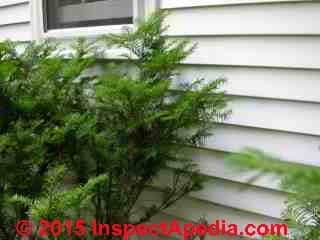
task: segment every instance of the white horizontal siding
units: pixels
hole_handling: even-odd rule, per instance
[[[14,24],[16,25],[5,26],[1,26],[0,24],[0,41],[6,40],[9,39],[15,41],[27,41],[31,40],[31,28],[30,24]]]
[[[271,224],[279,222],[277,219],[261,215],[235,209],[226,207],[197,199],[188,197],[183,199],[179,201],[175,205],[170,207],[163,212],[173,216],[178,216],[183,219],[189,222],[196,222],[201,218],[205,217],[209,223],[214,223],[217,219],[224,220],[228,223],[238,224],[239,229],[243,229],[247,224]],[[143,194],[140,200],[140,204],[143,206],[151,206],[155,203],[159,202],[159,199],[161,199],[161,195],[155,191],[148,191]]]
[[[262,6],[260,5],[245,5],[230,7],[231,6],[218,7],[196,8],[182,9],[173,10],[166,20],[166,24],[171,25],[167,33],[172,36],[203,35],[235,35],[239,34],[243,35],[258,34],[266,35],[267,34],[292,35],[305,34],[303,35],[314,34],[320,34],[320,14],[320,3],[303,3],[299,4],[271,4]],[[186,23],[192,18],[192,25]]]
[[[315,0],[178,0],[180,1],[172,0],[161,0],[161,7],[162,9],[183,8],[198,7],[205,6],[209,6],[230,5],[234,5],[251,4],[255,4],[276,3],[297,2],[311,2]]]
[[[285,205],[285,201],[287,201],[287,196],[282,192],[264,188],[251,186],[244,184],[229,181],[221,179],[211,179],[205,183],[204,188],[200,191],[191,193],[191,196],[194,198],[211,202],[228,207],[244,210],[244,211],[258,214],[276,218],[280,218]],[[170,171],[164,171],[156,181],[154,185],[163,189],[165,186],[172,187],[168,178],[171,174]],[[270,209],[265,207],[266,206],[274,206]],[[169,184],[165,183],[169,182]]]
[[[28,4],[21,4],[17,5],[14,5],[9,7],[1,8],[0,9],[0,25],[6,25],[18,23],[24,23],[29,22],[30,18],[30,13],[28,9]]]
[[[32,33],[30,21],[30,8],[29,1],[15,0],[10,1],[4,0],[0,0],[0,41],[8,39],[15,41],[27,41],[31,40],[32,36],[31,35]]]
[[[224,65],[247,66],[275,67],[292,68],[320,69],[320,37],[303,37],[305,36],[289,37],[261,36],[235,36],[231,37],[190,37],[191,42],[198,43],[196,51],[184,62],[190,64],[207,64]]]
[[[30,1],[28,0],[0,0],[0,9],[1,7],[12,6],[18,4],[27,3]]]
[[[317,121],[320,119],[320,104],[276,100],[242,97],[233,99],[229,105],[229,108],[233,111],[229,118],[224,122],[236,125],[246,126],[269,129],[292,132],[315,135],[320,136],[320,126]]]
[[[187,201],[181,201],[168,211],[168,213],[181,217],[192,219],[196,213],[184,215],[188,211],[202,211],[199,207],[201,200],[206,202],[206,209],[202,213],[206,216],[210,215],[210,209],[215,212],[214,216],[218,218],[221,216],[225,217],[231,221],[240,225],[245,222],[260,223],[259,220],[255,214],[262,215],[266,217],[263,222],[268,224],[268,219],[280,219],[283,210],[285,206],[286,193],[279,191],[279,179],[270,175],[261,176],[257,172],[241,171],[236,167],[225,161],[225,153],[213,151],[210,149],[218,149],[223,151],[234,152],[248,146],[254,146],[281,157],[286,160],[300,163],[320,165],[319,156],[319,146],[320,138],[311,136],[251,128],[224,125],[216,128],[213,136],[209,138],[206,144],[207,149],[196,149],[184,150],[185,154],[199,164],[199,169],[201,173],[209,176],[221,178],[208,181],[203,190],[191,194],[192,198]],[[215,208],[218,203],[218,212]],[[166,186],[163,182],[161,185]],[[234,211],[236,209],[241,211]]]
[[[239,183],[246,184],[249,186],[257,186],[257,187],[280,191],[280,178],[273,175],[267,174],[262,174],[257,171],[245,171],[225,160],[229,153],[222,152],[205,149],[200,149],[193,148],[189,149],[183,149],[186,156],[194,160],[194,162],[198,164],[198,167],[201,174],[226,180]],[[174,164],[170,166],[175,167]]]
[[[320,166],[320,153],[319,149],[320,143],[320,137],[298,134],[275,131],[244,127],[223,125],[224,126],[218,126],[214,131],[214,135],[209,138],[205,146],[210,149],[214,149],[229,152],[236,152],[246,147],[256,147],[275,155],[285,160],[298,163]]]
[[[216,66],[207,66],[194,65],[190,66],[185,66],[181,68],[177,77],[180,82],[182,81],[189,82],[198,78],[202,78],[208,81],[219,78],[226,78],[227,82],[222,88],[232,95],[258,97],[278,99],[301,101],[320,102],[320,95],[318,89],[320,89],[320,70],[303,70],[287,69],[240,67],[230,67],[226,66],[222,67]]]

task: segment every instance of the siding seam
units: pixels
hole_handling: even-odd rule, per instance
[[[207,204],[230,209],[235,211],[249,214],[272,219],[275,220],[279,220],[281,219],[279,216],[279,218],[259,213],[244,209],[231,206],[225,205],[218,203],[214,202],[214,200],[208,200],[189,195],[188,194],[185,198],[187,199],[194,200]],[[163,189],[159,188],[161,187],[149,186],[149,189],[152,191],[162,191]]]
[[[25,25],[30,23],[30,21],[20,21],[22,22],[17,22],[2,24],[0,24],[0,29],[2,27],[6,27],[16,25]]]
[[[178,6],[170,7],[166,7],[161,4],[161,9],[166,10],[173,10],[175,11],[187,9],[204,8],[208,8],[208,7],[212,8],[225,7],[236,7],[240,6],[257,5],[274,5],[279,4],[277,5],[292,4],[299,4],[314,3],[318,3],[313,0],[301,0],[283,1],[279,0],[279,2],[250,2],[236,3],[222,4],[224,3],[218,4],[213,4],[215,3],[203,5]]]
[[[29,1],[27,0],[25,0],[25,1],[13,3],[0,4],[0,9],[10,8],[11,7],[21,5],[29,5]]]

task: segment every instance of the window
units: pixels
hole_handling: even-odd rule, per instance
[[[135,20],[144,18],[160,7],[160,0],[29,0],[31,4],[31,16],[32,36],[33,40],[39,40],[48,38],[71,39],[75,37],[82,37],[95,38],[101,35],[111,33],[118,33],[123,32],[124,27],[133,27]]]
[[[44,31],[47,31],[57,29],[63,29],[84,27],[103,26],[115,25],[132,24],[133,22],[133,0],[44,0],[43,5],[44,15]]]

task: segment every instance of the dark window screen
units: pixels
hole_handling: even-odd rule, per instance
[[[133,0],[44,0],[45,20],[45,30],[67,28],[81,27],[98,26],[108,25],[131,24],[133,20]]]

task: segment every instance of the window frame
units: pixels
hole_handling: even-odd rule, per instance
[[[104,34],[115,33],[120,33],[124,27],[130,27],[135,28],[134,24],[111,25],[86,27],[68,28],[45,30],[45,17],[44,9],[43,0],[30,0],[31,8],[32,39],[35,41],[48,38],[67,38],[83,37],[94,38]],[[133,23],[138,19],[144,18],[154,11],[159,8],[159,0],[133,0]]]

